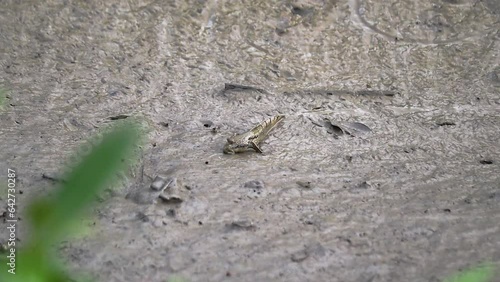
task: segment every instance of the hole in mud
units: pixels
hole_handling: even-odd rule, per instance
[[[202,123],[204,127],[209,128],[213,126],[213,122],[208,120],[201,120],[201,124]]]

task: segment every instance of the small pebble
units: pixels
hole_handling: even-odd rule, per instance
[[[151,188],[152,189],[156,191],[160,191],[164,189],[167,185],[167,180],[160,176],[156,176],[156,178],[155,178],[150,186]]]
[[[296,182],[301,188],[310,189],[312,188],[312,185],[310,181],[298,181]]]
[[[168,195],[163,193],[159,195],[159,197],[164,203],[171,204],[178,204],[183,202],[184,200],[179,196],[174,194],[170,194]]]
[[[226,226],[231,230],[252,230],[256,229],[256,227],[251,221],[247,220],[241,220],[237,221],[233,221],[230,225]]]
[[[294,262],[300,262],[305,260],[309,255],[307,251],[305,250],[301,250],[296,252],[291,255],[291,260]]]
[[[155,227],[160,227],[164,225],[165,225],[163,219],[159,218],[156,219],[155,218],[152,222],[152,225]]]
[[[258,189],[263,189],[265,186],[263,182],[264,181],[258,180],[253,180],[245,183],[244,186],[245,188]]]

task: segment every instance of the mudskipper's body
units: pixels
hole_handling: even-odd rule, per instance
[[[233,154],[247,151],[251,149],[255,150],[257,152],[262,153],[262,151],[258,145],[278,123],[286,117],[283,115],[278,115],[271,118],[267,119],[256,126],[249,131],[241,134],[236,134],[231,137],[227,139],[227,143],[224,147],[223,153],[227,154]]]

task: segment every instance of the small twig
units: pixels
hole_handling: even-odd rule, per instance
[[[45,173],[43,173],[42,176],[43,179],[45,179],[55,182],[59,182],[64,183],[67,181],[61,178],[49,175]]]
[[[251,86],[242,85],[229,83],[225,83],[224,91],[229,91],[227,90],[236,91],[243,91],[252,90],[257,91],[264,94],[268,92],[263,89]]]

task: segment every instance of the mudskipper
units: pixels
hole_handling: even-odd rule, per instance
[[[259,144],[279,122],[280,122],[286,117],[283,115],[278,115],[265,120],[260,123],[250,130],[246,132],[240,134],[236,134],[227,139],[227,143],[224,147],[223,152],[226,154],[233,154],[247,151],[252,149],[257,152],[262,153],[262,151],[259,146]]]

